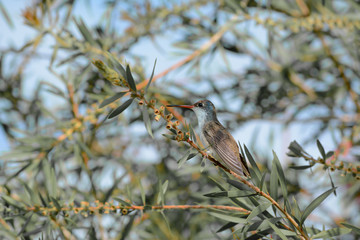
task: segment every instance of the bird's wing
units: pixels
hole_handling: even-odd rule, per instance
[[[205,124],[203,128],[204,136],[212,148],[218,155],[226,166],[238,174],[242,175],[249,176],[248,168],[244,159],[240,155],[238,146],[231,134],[217,121],[213,121]]]

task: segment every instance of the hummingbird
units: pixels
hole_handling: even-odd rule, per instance
[[[233,137],[223,125],[218,121],[214,104],[208,100],[201,100],[192,105],[167,105],[167,107],[177,107],[190,109],[194,111],[197,117],[199,126],[201,130],[200,136],[203,143],[205,147],[209,149],[210,153],[216,158],[220,159],[220,162],[229,169],[240,175],[248,177],[250,176],[246,161],[245,161],[244,157],[240,154],[238,145]]]

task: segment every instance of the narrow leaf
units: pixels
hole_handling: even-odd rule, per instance
[[[334,188],[331,189],[325,192],[311,202],[307,207],[302,214],[300,222],[300,225],[302,225],[302,224],[305,220],[311,213],[314,209],[316,209],[331,193],[336,189]]]
[[[239,217],[233,216],[228,213],[212,212],[209,213],[209,214],[217,218],[227,221],[235,223],[246,223],[246,219]]]
[[[334,151],[330,151],[326,153],[326,158],[329,158],[334,155]]]
[[[143,187],[141,183],[141,180],[139,180],[139,183],[141,195],[142,202],[144,206],[146,205],[146,201],[144,188]]]
[[[318,139],[317,141],[317,146],[319,150],[319,151],[321,154],[323,159],[324,159],[325,161],[326,157],[325,151],[320,141]]]
[[[226,179],[227,183],[228,183],[237,188],[241,190],[245,190],[252,191],[250,188],[241,182],[234,180],[230,179]]]
[[[278,175],[276,165],[274,161],[272,163],[272,167],[270,175],[270,186],[269,193],[272,198],[276,201],[277,201],[278,197]]]
[[[329,229],[325,231],[322,231],[313,236],[312,237],[311,239],[328,238],[329,238],[342,235],[347,234],[352,231],[350,230],[352,229],[344,228],[337,227],[335,228]]]
[[[281,231],[278,227],[275,227],[277,226],[269,221],[268,222],[268,223],[270,226],[280,238],[284,240],[288,240],[288,239]]]
[[[147,85],[145,89],[145,93],[146,93],[150,85],[154,75],[155,66],[156,66],[157,59],[155,59],[155,60],[152,72],[151,76]]]
[[[129,84],[130,88],[135,92],[136,92],[136,85],[131,72],[129,65],[127,65],[126,70],[126,79]]]
[[[217,229],[217,233],[224,231],[235,226],[236,225],[238,224],[233,222],[229,222],[224,225],[218,230]]]
[[[292,165],[290,166],[289,167],[289,168],[299,170],[304,170],[312,167],[312,165],[306,165],[298,166]]]
[[[80,31],[85,40],[92,45],[95,45],[96,43],[93,37],[92,36],[92,35],[85,24],[82,19],[78,19],[80,20],[78,21],[75,19],[74,18],[75,23]]]
[[[128,99],[127,101],[113,111],[109,114],[108,119],[114,118],[115,117],[121,113],[130,106],[133,101],[133,99]]]
[[[18,236],[20,236],[25,230],[31,219],[33,214],[31,214],[26,221],[21,229],[17,235]]]
[[[191,125],[192,124],[187,125],[189,126],[190,137],[193,142],[197,143],[197,141],[195,133]]]
[[[131,206],[131,204],[129,202],[125,201],[120,198],[116,197],[113,197],[113,199],[117,201],[124,206]]]
[[[224,191],[216,192],[205,194],[204,195],[204,196],[209,197],[246,197],[255,195],[257,195],[253,193],[255,192],[243,190],[237,190],[233,191]]]
[[[144,125],[145,123],[145,127],[147,131],[152,138],[154,138],[152,131],[150,117],[149,119],[149,115],[147,107],[144,105],[142,110]]]
[[[252,235],[245,239],[248,240],[253,240],[264,239],[264,237],[268,235],[274,231],[272,228],[268,228],[270,229],[263,230]]]
[[[186,155],[184,155],[177,161],[178,163],[178,168],[182,168],[180,167],[185,163],[188,158],[190,154],[190,150],[189,150],[184,154]]]
[[[260,182],[260,186],[259,187],[261,191],[266,190],[265,180],[266,178],[267,173],[265,172],[262,177]]]
[[[109,51],[106,55],[110,61],[110,62],[113,66],[114,67],[118,70],[123,77],[126,78],[126,72],[124,68],[114,56],[113,56]]]
[[[331,174],[328,168],[328,173],[330,180],[332,188],[335,189],[335,186],[331,176]],[[334,195],[337,196],[336,190],[334,190]]]
[[[280,184],[284,199],[285,205],[288,200],[287,198],[288,194],[287,189],[287,185],[284,172],[283,171],[282,167],[278,158],[275,152],[273,150],[273,154],[274,158],[273,160],[275,163],[279,178]]]
[[[171,232],[170,224],[169,223],[168,219],[164,213],[164,211],[160,211],[161,214],[164,219],[167,226],[169,232]]]
[[[167,134],[163,134],[161,135],[171,140],[176,140],[176,136],[174,135]]]
[[[268,203],[262,204],[253,209],[252,211],[247,218],[246,221],[250,221],[250,220],[258,215],[263,212],[272,205],[269,201]]]
[[[118,93],[117,93],[111,97],[108,98],[103,101],[99,106],[99,108],[101,108],[111,103],[124,96],[127,92],[120,92]]]
[[[360,228],[350,224],[346,223],[340,223],[343,225],[348,228],[352,230],[355,234],[360,235]]]
[[[4,195],[0,197],[4,198],[2,199],[5,201],[9,204],[16,208],[20,209],[24,209],[21,203],[21,206],[20,203],[15,200],[9,196],[5,195]]]
[[[254,159],[246,146],[245,144],[244,146],[245,152],[248,159],[255,173],[258,180],[260,181],[261,175],[261,173]],[[252,177],[254,177],[253,175]]]

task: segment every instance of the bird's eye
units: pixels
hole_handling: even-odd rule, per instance
[[[203,107],[203,103],[199,103],[198,105],[199,107]]]

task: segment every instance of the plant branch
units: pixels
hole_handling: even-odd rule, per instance
[[[283,208],[268,194],[262,191],[257,187],[231,170],[230,170],[223,165],[215,159],[200,149],[198,147],[194,142],[189,139],[187,141],[193,148],[197,149],[200,154],[207,158],[217,166],[221,168],[225,171],[231,174],[243,183],[249,187],[261,196],[262,196],[271,202],[276,208],[280,210],[283,214],[299,232],[303,239],[309,239],[309,238],[306,234],[289,213]]]

